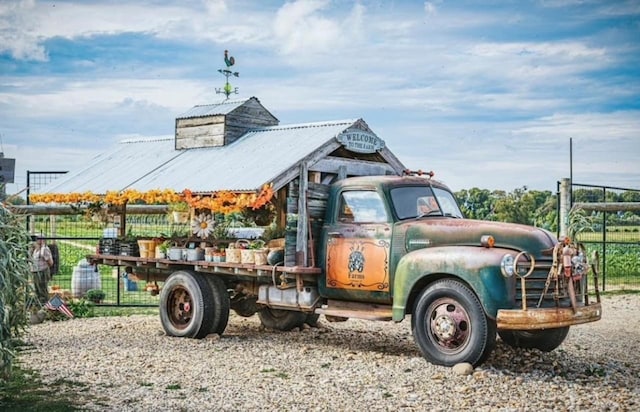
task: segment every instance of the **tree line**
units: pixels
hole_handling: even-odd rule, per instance
[[[558,194],[547,191],[528,190],[525,185],[510,192],[475,188],[461,190],[455,193],[456,197],[463,212],[467,218],[518,223],[540,227],[555,232],[558,228]],[[611,191],[606,191],[606,195],[601,189],[577,189],[572,192],[573,203],[616,202],[640,202],[640,191],[625,191],[618,193]],[[640,224],[640,213],[631,211],[608,214],[608,224]],[[593,216],[601,215],[600,212],[593,212]]]

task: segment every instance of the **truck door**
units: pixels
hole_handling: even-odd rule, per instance
[[[388,211],[381,195],[376,190],[346,190],[339,195],[338,206],[335,210],[336,215],[327,228],[327,244],[325,260],[325,281],[319,285],[322,295],[329,298],[384,303],[390,302],[390,281],[389,272],[392,226]]]

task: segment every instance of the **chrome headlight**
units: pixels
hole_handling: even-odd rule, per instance
[[[505,254],[502,259],[500,264],[501,272],[504,277],[512,277],[515,273],[515,260],[513,255],[509,254]]]

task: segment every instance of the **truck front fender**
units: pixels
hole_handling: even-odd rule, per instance
[[[451,277],[460,279],[469,285],[480,301],[487,315],[491,318],[495,319],[498,309],[511,307],[514,297],[513,279],[508,279],[502,276],[500,270],[500,263],[503,256],[510,251],[498,248],[489,248],[470,246],[446,246],[420,249],[409,253],[402,257],[396,269],[393,286],[393,293],[392,320],[401,321],[407,312],[407,305],[411,304],[410,299],[415,296],[432,281],[445,277]]]

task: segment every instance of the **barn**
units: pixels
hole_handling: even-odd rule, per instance
[[[179,193],[187,190],[196,196],[211,196],[222,191],[237,193],[257,193],[267,184],[274,194],[272,201],[276,206],[278,225],[292,224],[291,216],[295,216],[297,239],[294,251],[288,252],[288,264],[295,263],[295,254],[307,256],[308,219],[313,218],[313,203],[322,202],[322,187],[348,176],[400,174],[405,167],[363,119],[348,119],[319,122],[281,125],[276,117],[255,97],[238,100],[227,100],[213,104],[195,106],[177,117],[173,136],[124,140],[111,149],[89,160],[86,165],[70,172],[35,194],[34,199],[43,194],[91,193],[101,195],[111,192],[135,191],[139,193],[161,190],[169,190]],[[125,224],[119,226],[121,236],[125,233]],[[126,214],[127,208],[123,208],[122,214]]]

